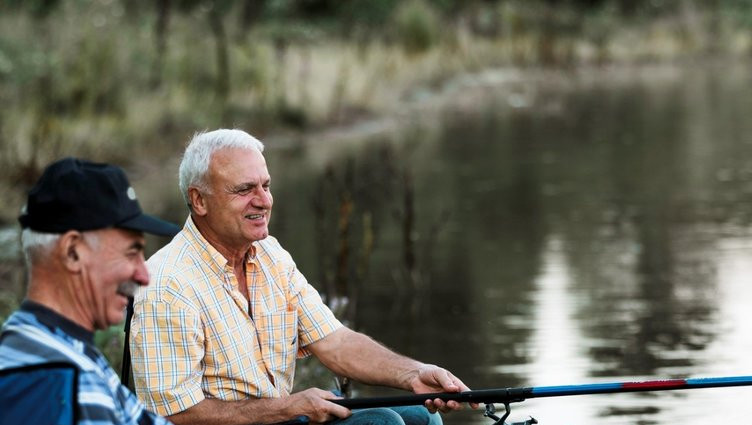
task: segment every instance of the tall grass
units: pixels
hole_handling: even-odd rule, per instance
[[[709,53],[747,56],[752,46],[749,28],[752,7],[741,3],[720,9],[704,8],[702,1],[679,2],[676,10],[646,11],[624,17],[615,6],[584,12],[569,6],[552,7],[547,2],[518,0],[484,4],[475,3],[449,17],[427,0],[401,1],[379,29],[357,37],[342,37],[338,31],[308,23],[258,21],[252,28],[243,28],[230,12],[224,19],[228,43],[228,80],[219,85],[216,46],[205,10],[172,15],[164,47],[158,46],[154,32],[155,17],[148,11],[132,12],[119,1],[63,2],[57,12],[41,18],[11,9],[0,14],[0,141],[0,189],[14,202],[49,160],[65,155],[77,155],[124,164],[176,156],[187,134],[199,129],[226,126],[244,127],[262,137],[279,132],[306,132],[396,110],[405,102],[423,96],[453,76],[498,67],[561,66],[672,60]],[[0,211],[0,221],[11,221],[17,210],[15,202]],[[226,95],[217,92],[219,86],[231,89]],[[154,66],[163,66],[156,80]]]
[[[74,155],[157,172],[163,162],[175,160],[191,132],[223,126],[242,127],[263,138],[278,133],[298,134],[346,124],[370,116],[395,113],[406,104],[426,97],[455,75],[476,73],[490,68],[563,67],[673,60],[717,55],[748,56],[752,50],[752,4],[740,1],[713,8],[700,1],[677,2],[677,8],[639,11],[625,17],[613,4],[585,12],[566,5],[555,7],[539,0],[512,0],[496,2],[468,2],[468,7],[449,16],[428,0],[400,1],[391,15],[381,10],[384,21],[376,31],[353,31],[349,37],[334,29],[309,23],[257,21],[252,28],[243,28],[230,12],[224,19],[227,35],[227,81],[218,81],[217,49],[205,9],[172,16],[164,45],[160,45],[154,33],[156,17],[145,11],[130,11],[125,1],[63,1],[53,15],[35,16],[14,9],[0,12],[0,171],[0,191],[3,195],[0,224],[13,224],[26,192],[47,162],[63,156]],[[114,365],[119,361],[122,333],[115,327],[98,339]],[[153,212],[183,210],[182,205],[170,205],[157,195],[146,195],[144,204]],[[6,283],[20,281],[20,264],[0,260],[0,275]],[[20,289],[0,300],[0,316],[15,308]]]

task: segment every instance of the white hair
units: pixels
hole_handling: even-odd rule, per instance
[[[28,228],[22,230],[21,238],[22,249],[28,270],[31,270],[32,266],[38,262],[45,260],[50,253],[52,249],[58,241],[62,234],[58,233],[48,233],[35,231]],[[99,238],[96,231],[86,231],[81,233],[85,240],[95,248],[99,246]]]
[[[263,153],[264,146],[262,142],[244,131],[237,129],[221,129],[208,132],[202,132],[194,134],[185,151],[179,169],[179,183],[180,191],[190,209],[189,187],[198,187],[205,191],[209,189],[205,178],[208,171],[212,155],[217,151],[228,148],[252,149]]]
[[[62,234],[37,232],[27,228],[22,231],[21,237],[22,249],[25,259],[27,267],[30,269],[32,265],[40,259],[47,256]]]

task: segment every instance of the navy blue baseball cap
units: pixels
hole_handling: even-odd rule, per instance
[[[97,163],[69,157],[57,161],[49,165],[29,193],[27,203],[18,219],[22,228],[47,233],[62,233],[72,230],[86,231],[114,227],[138,231],[163,236],[173,236],[181,230],[176,225],[148,215],[144,214],[137,200],[135,192],[122,169],[116,166],[102,163]]]

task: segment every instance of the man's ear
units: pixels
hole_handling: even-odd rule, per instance
[[[84,242],[83,235],[78,231],[72,230],[65,233],[60,237],[56,246],[56,255],[64,266],[70,271],[76,273],[80,271],[82,266],[82,256],[85,255],[84,251]]]
[[[206,215],[207,211],[205,203],[205,197],[198,188],[194,187],[190,187],[188,190],[189,199],[191,208],[192,211],[199,216],[203,216]]]

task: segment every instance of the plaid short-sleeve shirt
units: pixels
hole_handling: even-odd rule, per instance
[[[170,415],[183,411],[208,397],[231,401],[252,398],[278,397],[289,394],[292,389],[296,358],[307,355],[306,347],[328,335],[342,326],[323,302],[318,293],[297,269],[289,253],[271,236],[255,243],[247,256],[246,273],[250,302],[241,294],[232,268],[224,257],[204,239],[189,216],[182,231],[167,245],[147,260],[152,282],[136,294],[130,340],[134,383],[137,394],[151,410],[163,415]]]

